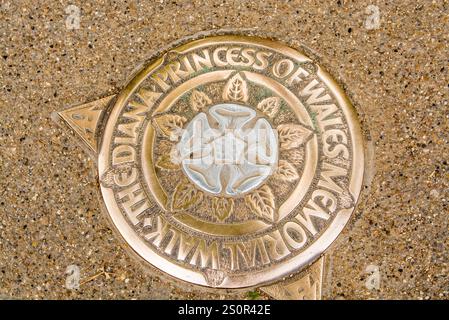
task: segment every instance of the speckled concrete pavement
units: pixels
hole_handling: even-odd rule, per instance
[[[39,298],[134,298],[138,299],[171,298],[247,298],[247,292],[203,292],[191,287],[175,284],[144,268],[130,256],[99,208],[92,162],[74,141],[49,118],[52,111],[117,92],[135,67],[152,51],[181,38],[198,32],[221,28],[253,28],[258,35],[269,35],[296,47],[302,44],[311,49],[321,62],[346,89],[358,111],[367,137],[367,150],[371,157],[367,182],[371,181],[351,223],[334,247],[324,293],[325,299],[449,299],[449,146],[448,1],[293,1],[133,1],[22,1],[1,1],[0,14],[0,297],[21,299]],[[68,265],[79,266],[81,286],[78,290],[66,289]],[[65,11],[70,3],[80,8],[80,28],[71,30],[74,20],[66,21],[70,14]],[[377,7],[380,14],[379,24],[373,16]]]

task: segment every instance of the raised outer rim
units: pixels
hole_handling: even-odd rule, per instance
[[[335,240],[348,222],[353,209],[342,209],[335,217],[331,224],[326,230],[309,248],[290,259],[276,265],[276,267],[241,276],[227,278],[218,288],[240,288],[249,287],[271,283],[294,272],[298,272],[318,259]],[[118,231],[131,248],[142,258],[157,268],[179,279],[199,285],[208,286],[202,273],[184,268],[162,257],[148,247],[145,243],[130,226],[116,204],[112,190],[100,185],[102,197],[110,217]],[[352,138],[353,162],[349,189],[357,202],[361,191],[364,169],[363,139],[355,110],[344,92],[327,72],[318,67],[317,74],[322,81],[326,84],[340,105],[347,120],[349,130]],[[100,177],[107,170],[109,161],[109,153],[114,125],[118,117],[122,104],[128,99],[135,88],[145,79],[145,75],[163,62],[164,57],[162,56],[140,69],[119,94],[112,109],[104,131],[98,154],[98,172]],[[229,35],[207,37],[180,45],[171,50],[179,52],[204,45],[210,42],[231,43],[250,43],[260,46],[264,46],[279,51],[288,56],[304,61],[311,61],[299,52],[278,42],[257,37]]]

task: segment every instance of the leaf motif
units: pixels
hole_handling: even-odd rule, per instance
[[[309,129],[301,125],[293,124],[282,124],[277,127],[280,145],[281,149],[289,149],[298,147],[303,144],[312,136],[313,132]]]
[[[135,169],[133,166],[128,163],[129,164],[123,164],[112,167],[107,169],[104,174],[100,177],[100,182],[103,187],[108,188],[112,188],[116,186],[119,186],[122,174],[126,174],[124,176],[132,179],[133,180],[134,179],[130,177],[135,177],[136,173]]]
[[[180,168],[179,164],[173,162],[171,156],[171,154],[163,154],[156,162],[156,167],[166,170],[176,170],[180,169]]]
[[[303,164],[305,160],[305,157],[304,150],[298,148],[294,148],[287,151],[285,151],[285,156],[293,165],[300,166],[300,168]]]
[[[352,208],[354,205],[354,200],[352,196],[348,190],[344,190],[341,194],[339,194],[340,205],[344,208],[347,209]]]
[[[212,269],[208,268],[203,271],[203,272],[206,282],[212,287],[217,287],[221,284],[222,284],[227,275],[224,271],[220,270]]]
[[[116,171],[112,168],[108,168],[104,174],[99,179],[102,186],[106,188],[112,188],[115,184],[114,178],[115,172]]]
[[[212,198],[212,211],[215,216],[222,222],[225,220],[230,216],[233,211],[234,207],[234,200],[231,198],[221,198],[216,197]]]
[[[236,74],[230,79],[229,79],[224,88],[223,95],[223,99],[226,100],[239,101],[246,102],[248,99],[248,90],[246,81],[239,75],[241,74]]]
[[[187,180],[182,180],[176,187],[173,195],[172,204],[172,210],[182,210],[190,208],[196,205],[203,200],[203,193],[191,185]]]
[[[158,117],[153,120],[157,128],[172,141],[177,141],[182,131],[183,126],[187,120],[186,118],[178,115],[167,114]]]
[[[257,109],[258,109],[270,118],[274,117],[274,115],[278,112],[279,108],[280,100],[278,97],[270,97],[263,100],[257,105]]]
[[[190,100],[190,104],[192,108],[194,111],[198,111],[208,105],[212,102],[210,98],[204,93],[200,91],[196,90],[193,90],[191,94]]]
[[[290,182],[292,182],[298,179],[299,177],[297,171],[293,165],[287,161],[283,160],[279,160],[278,167],[274,175],[275,178]]]
[[[332,163],[338,166],[346,168],[349,166],[349,161],[346,159],[342,157],[338,157],[333,159],[332,158]]]
[[[277,214],[275,210],[275,206],[274,197],[272,192],[270,188],[266,184],[260,188],[249,194],[245,198],[246,204],[253,210],[256,215],[264,219],[274,222],[278,219]]]

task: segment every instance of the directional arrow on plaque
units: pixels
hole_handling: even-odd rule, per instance
[[[85,104],[82,104],[56,113],[64,123],[78,134],[89,149],[96,154],[97,150],[97,146],[96,142],[98,122],[106,108],[115,95],[111,95]]]

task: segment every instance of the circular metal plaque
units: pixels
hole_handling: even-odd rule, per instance
[[[171,50],[143,67],[117,97],[108,116],[99,148],[98,164],[102,195],[112,221],[129,246],[147,262],[174,277],[199,285],[223,288],[238,288],[266,284],[301,270],[320,257],[340,233],[350,217],[360,193],[364,166],[362,137],[355,113],[344,93],[325,71],[302,53],[276,42],[259,38],[239,36],[216,36],[188,42]]]

